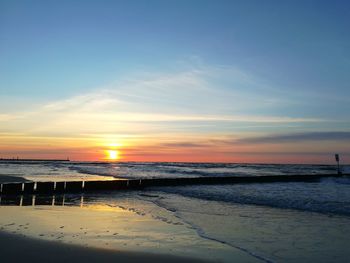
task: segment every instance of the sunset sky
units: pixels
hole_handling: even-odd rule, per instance
[[[69,158],[73,160],[166,161],[284,163],[334,163],[334,153],[340,153],[343,162],[350,162],[350,1],[344,1],[180,1],[32,1],[0,0],[0,158]]]

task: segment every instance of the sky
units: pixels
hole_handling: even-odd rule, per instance
[[[252,1],[208,1],[204,0],[136,1],[35,1],[0,0],[0,158],[67,158],[80,160],[157,161],[273,163],[334,163],[334,154],[339,153],[343,162],[350,162],[350,1]]]

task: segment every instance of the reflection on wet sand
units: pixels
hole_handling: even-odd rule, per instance
[[[109,192],[102,194],[85,194],[29,195],[2,195],[0,201],[0,231],[16,235],[29,237],[37,239],[73,244],[87,247],[108,249],[108,250],[149,252],[160,254],[181,255],[193,258],[214,259],[218,258],[227,260],[236,257],[246,262],[254,259],[242,252],[219,242],[201,238],[197,233],[195,229],[178,218],[172,212],[157,205],[153,202],[141,198],[134,192],[125,191],[114,195]],[[212,253],[217,250],[220,253]],[[158,198],[156,196],[147,198]],[[196,244],[195,248],[192,244]]]
[[[79,195],[68,195],[62,194],[64,195],[33,195],[7,196],[9,195],[4,196],[0,196],[0,206],[78,206],[83,207],[84,203],[84,198],[86,199],[83,194]],[[92,198],[87,198],[90,199]]]

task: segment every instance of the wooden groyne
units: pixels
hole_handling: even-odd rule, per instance
[[[284,175],[262,176],[241,176],[219,177],[206,177],[184,178],[164,178],[142,179],[110,180],[112,181],[78,181],[56,182],[36,182],[14,183],[2,183],[0,186],[0,195],[6,195],[41,194],[70,193],[80,192],[103,191],[141,189],[146,187],[159,186],[170,186],[193,185],[227,184],[267,183],[282,182],[309,182],[316,181],[322,178],[329,177],[337,177],[342,176],[337,174],[315,174],[311,175]]]

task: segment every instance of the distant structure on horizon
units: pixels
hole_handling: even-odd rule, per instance
[[[343,174],[342,173],[340,165],[340,158],[339,154],[335,154],[335,159],[337,163],[337,170],[339,175]]]
[[[27,158],[21,159],[17,156],[18,157],[8,158],[0,158],[0,161],[17,161],[24,162],[22,161],[26,162],[24,161],[33,162],[64,162],[62,161],[70,162],[70,160],[68,156],[67,159],[25,159]]]

